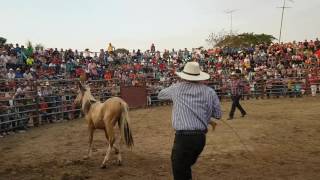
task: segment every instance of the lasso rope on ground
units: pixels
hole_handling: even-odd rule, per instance
[[[241,137],[238,133],[235,128],[233,128],[230,124],[225,121],[221,119],[220,121],[224,123],[236,136],[241,144],[249,154],[251,154],[254,159],[257,159],[255,155],[253,153],[253,151],[252,153],[244,142]],[[152,107],[147,109],[149,110],[144,114],[153,113],[151,112],[155,111],[156,108]]]
[[[254,153],[250,151],[247,146],[243,141],[239,134],[238,133],[230,124],[225,121],[221,119],[220,121],[224,123],[227,127],[229,127],[232,131],[237,137],[238,138],[240,143],[242,144],[246,151],[254,157],[255,160],[256,158],[257,157],[253,154]]]

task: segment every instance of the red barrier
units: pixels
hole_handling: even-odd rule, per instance
[[[145,86],[137,86],[139,87],[131,86],[120,86],[120,97],[125,100],[128,104],[130,108],[143,108],[147,106],[147,90]]]

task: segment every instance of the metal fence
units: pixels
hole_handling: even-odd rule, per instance
[[[81,117],[81,112],[73,103],[77,93],[77,79],[71,79],[67,80],[56,80],[46,81],[40,80],[36,81],[14,80],[0,80],[0,133],[4,133],[15,130],[23,129],[48,123],[58,122],[64,120],[69,120]],[[289,81],[275,80],[264,80],[253,82],[244,82],[243,95],[243,99],[249,99],[289,97],[300,97],[311,94],[314,96],[320,92],[320,82],[311,84],[304,79],[298,78],[293,78]],[[120,86],[132,86],[132,84],[123,82],[117,79],[108,81],[104,80],[93,80],[89,82],[93,95],[102,102],[113,96],[120,96],[121,92]],[[159,91],[172,83],[172,80],[166,81],[160,81],[152,79],[144,79],[133,85],[138,86],[142,86],[146,88],[146,107],[171,104],[167,101],[160,101],[157,97]],[[229,99],[230,95],[230,91],[225,85],[226,83],[220,80],[206,81],[205,83],[214,89],[221,100]]]

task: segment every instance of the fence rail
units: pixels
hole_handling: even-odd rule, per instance
[[[41,125],[42,124],[56,122],[62,120],[68,120],[81,117],[80,109],[73,104],[73,102],[77,94],[77,78],[72,80],[30,81],[24,81],[0,80],[1,85],[0,92],[0,133]],[[320,82],[309,83],[306,79],[298,78],[293,78],[289,81],[267,80],[263,80],[255,82],[244,82],[243,95],[243,99],[249,99],[289,97],[300,97],[310,95],[314,96],[320,92]],[[120,86],[124,83],[117,79],[111,81],[101,80],[92,80],[90,85],[93,95],[99,100],[104,101],[113,96],[120,96]],[[138,86],[142,84],[146,87],[147,94],[145,98],[147,102],[147,106],[153,106],[170,104],[170,102],[164,101],[160,101],[157,97],[159,91],[173,83],[170,81],[162,81],[151,79],[145,79],[136,84]],[[221,81],[213,80],[205,83],[214,89],[221,100],[229,99],[230,95],[230,91],[225,85],[226,83]],[[16,90],[20,88],[25,93],[20,93]],[[9,83],[14,81],[14,86]],[[129,87],[130,84],[123,84]]]

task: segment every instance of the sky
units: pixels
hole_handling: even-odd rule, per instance
[[[209,34],[223,30],[230,31],[230,15],[226,14],[225,10],[237,9],[233,16],[233,31],[238,33],[249,32],[270,34],[278,38],[280,26],[281,9],[276,8],[283,5],[283,0],[9,0],[0,0],[1,8],[0,14],[1,20],[0,37],[5,37],[8,43],[26,44],[29,40],[35,44],[40,43],[47,48],[68,48],[81,50],[88,48],[92,51],[97,51],[102,48],[106,48],[110,41],[116,48],[137,49],[145,50],[150,48],[153,42],[158,50],[191,48],[200,46],[209,47],[205,41]],[[287,41],[313,39],[320,36],[320,23],[318,14],[320,7],[320,0],[296,0],[292,2],[287,0],[287,5],[293,8],[285,9],[282,40]]]

